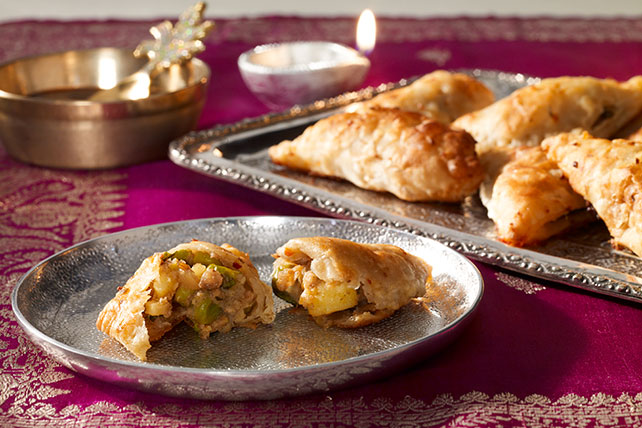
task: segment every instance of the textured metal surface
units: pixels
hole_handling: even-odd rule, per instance
[[[109,235],[74,246],[42,262],[25,275],[13,292],[12,305],[20,323],[33,341],[68,367],[84,374],[118,384],[167,394],[212,399],[263,399],[331,390],[385,375],[425,357],[453,339],[470,317],[481,298],[483,286],[479,272],[467,259],[437,242],[393,229],[345,220],[277,217],[249,217],[233,219],[206,219],[146,227]],[[348,238],[355,241],[395,244],[433,264],[435,285],[431,290],[432,302],[427,310],[418,304],[411,303],[386,320],[372,326],[351,330],[320,328],[306,315],[275,297],[277,316],[273,324],[255,329],[236,329],[227,334],[216,334],[204,341],[186,325],[179,326],[153,345],[148,354],[148,363],[141,363],[118,343],[97,330],[95,324],[99,312],[146,256],[195,238],[219,244],[227,242],[249,253],[263,280],[269,283],[274,250],[291,238],[316,235]]]
[[[267,147],[298,135],[312,122],[329,115],[352,102],[370,98],[380,92],[408,84],[405,79],[397,83],[363,90],[287,111],[195,133],[173,142],[170,146],[170,158],[178,164],[211,176],[241,184],[308,207],[335,217],[355,219],[369,223],[386,225],[422,236],[428,236],[472,258],[515,271],[623,299],[642,302],[642,260],[629,252],[615,250],[610,246],[608,230],[600,223],[550,240],[541,246],[524,249],[509,247],[496,240],[492,222],[477,197],[471,197],[461,204],[411,203],[402,201],[391,195],[362,190],[346,182],[300,174],[272,164],[267,154]],[[467,71],[485,83],[501,98],[518,88],[539,80],[522,75],[484,70]]]
[[[0,65],[0,140],[10,155],[20,161],[48,167],[79,169],[107,168],[133,164],[166,157],[168,142],[194,129],[205,102],[210,75],[209,66],[196,58],[186,65],[163,73],[155,80],[152,95],[144,99],[107,102],[87,101],[88,97],[104,84],[117,81],[139,69],[146,61],[134,58],[130,49],[98,48],[99,49],[76,50],[23,58]]]
[[[241,54],[238,60],[238,66],[245,84],[255,95],[267,105],[279,109],[288,108],[295,104],[309,103],[316,100],[333,96],[358,88],[362,83],[370,67],[370,61],[356,50],[337,43],[317,41],[300,41],[287,43],[278,43],[258,46]]]

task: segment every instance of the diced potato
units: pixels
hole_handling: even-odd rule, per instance
[[[200,278],[207,268],[205,265],[199,263],[195,263],[191,268],[198,278],[200,281]]]
[[[159,301],[148,301],[145,305],[145,314],[152,316],[157,316],[162,315],[169,316],[171,313],[172,305],[170,301],[166,299],[163,299]]]
[[[358,303],[358,298],[357,291],[353,288],[345,284],[329,284],[321,283],[316,286],[306,288],[300,296],[299,303],[306,308],[311,316],[320,316],[343,310],[356,306]]]
[[[174,291],[178,285],[176,272],[169,271],[168,269],[164,269],[164,266],[161,266],[159,277],[153,282],[152,287],[156,296],[159,298],[165,297],[174,292]]]
[[[180,280],[180,286],[190,290],[194,290],[198,289],[199,279],[200,281],[200,276],[195,273],[192,267],[191,269],[187,269],[181,273]]]

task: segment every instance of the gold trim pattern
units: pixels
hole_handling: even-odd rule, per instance
[[[444,67],[449,60],[450,60],[452,56],[452,52],[447,49],[431,48],[433,49],[425,49],[420,51],[416,54],[419,59],[433,63],[439,67]]]
[[[642,425],[642,393],[632,395],[624,393],[618,396],[599,393],[586,397],[569,393],[555,400],[537,394],[529,395],[522,399],[511,393],[502,393],[492,396],[475,391],[456,398],[448,394],[439,395],[431,401],[425,401],[408,395],[397,401],[383,397],[367,400],[362,397],[341,399],[332,398],[271,401],[247,405],[243,403],[213,403],[193,402],[185,406],[170,403],[150,406],[140,402],[121,406],[104,401],[82,408],[71,404],[59,410],[45,402],[34,403],[33,407],[16,413],[13,408],[5,414],[0,413],[0,424],[22,424],[37,427],[64,427],[74,425],[92,428],[108,426],[153,426],[174,427],[205,426],[293,426],[302,427],[325,426],[366,426],[389,427],[398,426],[491,427],[526,426],[531,428],[560,427],[576,428],[595,427],[626,427]]]
[[[450,41],[473,42],[487,41],[526,42],[642,42],[642,17],[626,18],[518,18],[482,17],[429,18],[422,19],[379,17],[377,41],[396,43],[426,41]],[[30,55],[74,49],[84,49],[104,46],[131,47],[131,42],[148,38],[148,28],[157,21],[115,21],[111,22],[65,21],[20,21],[0,23],[0,39],[13,41],[0,49],[0,60],[4,61]],[[323,18],[259,17],[260,18],[216,19],[216,30],[209,34],[205,40],[206,44],[215,45],[227,41],[257,44],[299,40],[302,34],[310,34],[312,29],[316,39],[334,41],[350,45],[355,43],[356,17]]]
[[[124,185],[119,184],[126,178],[125,174],[110,172],[83,172],[61,171],[26,166],[9,159],[5,152],[0,148],[0,364],[0,416],[1,426],[15,426],[17,421],[37,421],[45,415],[52,413],[53,408],[45,411],[46,401],[72,392],[54,385],[59,382],[74,376],[45,355],[28,340],[16,322],[10,306],[10,294],[18,280],[26,271],[40,260],[71,245],[100,235],[111,229],[122,226],[122,222],[117,219],[123,215],[122,208],[126,194]]]
[[[523,278],[518,277],[502,272],[496,272],[495,275],[496,279],[502,283],[510,287],[523,292],[526,294],[535,294],[538,292],[546,289],[546,287],[536,283],[530,281]]]

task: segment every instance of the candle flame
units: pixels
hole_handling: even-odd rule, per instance
[[[376,22],[374,13],[369,9],[365,9],[361,14],[358,21],[356,40],[358,51],[367,55],[374,49],[376,41]]]

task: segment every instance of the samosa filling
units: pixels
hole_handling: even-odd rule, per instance
[[[145,306],[144,312],[150,332],[150,339],[153,340],[153,329],[163,329],[167,323],[174,325],[185,319],[204,339],[213,331],[228,331],[236,314],[244,309],[248,310],[252,302],[252,292],[245,286],[246,278],[239,270],[225,266],[205,252],[182,249],[171,253],[165,253],[161,256],[162,261],[158,278],[152,283],[152,296]]]
[[[272,287],[277,296],[292,304],[298,304],[306,308],[312,317],[321,316],[355,307],[361,302],[366,301],[360,289],[342,282],[327,282],[320,279],[310,268],[310,261],[304,261],[300,264],[296,264],[281,258],[276,259],[272,276]]]

